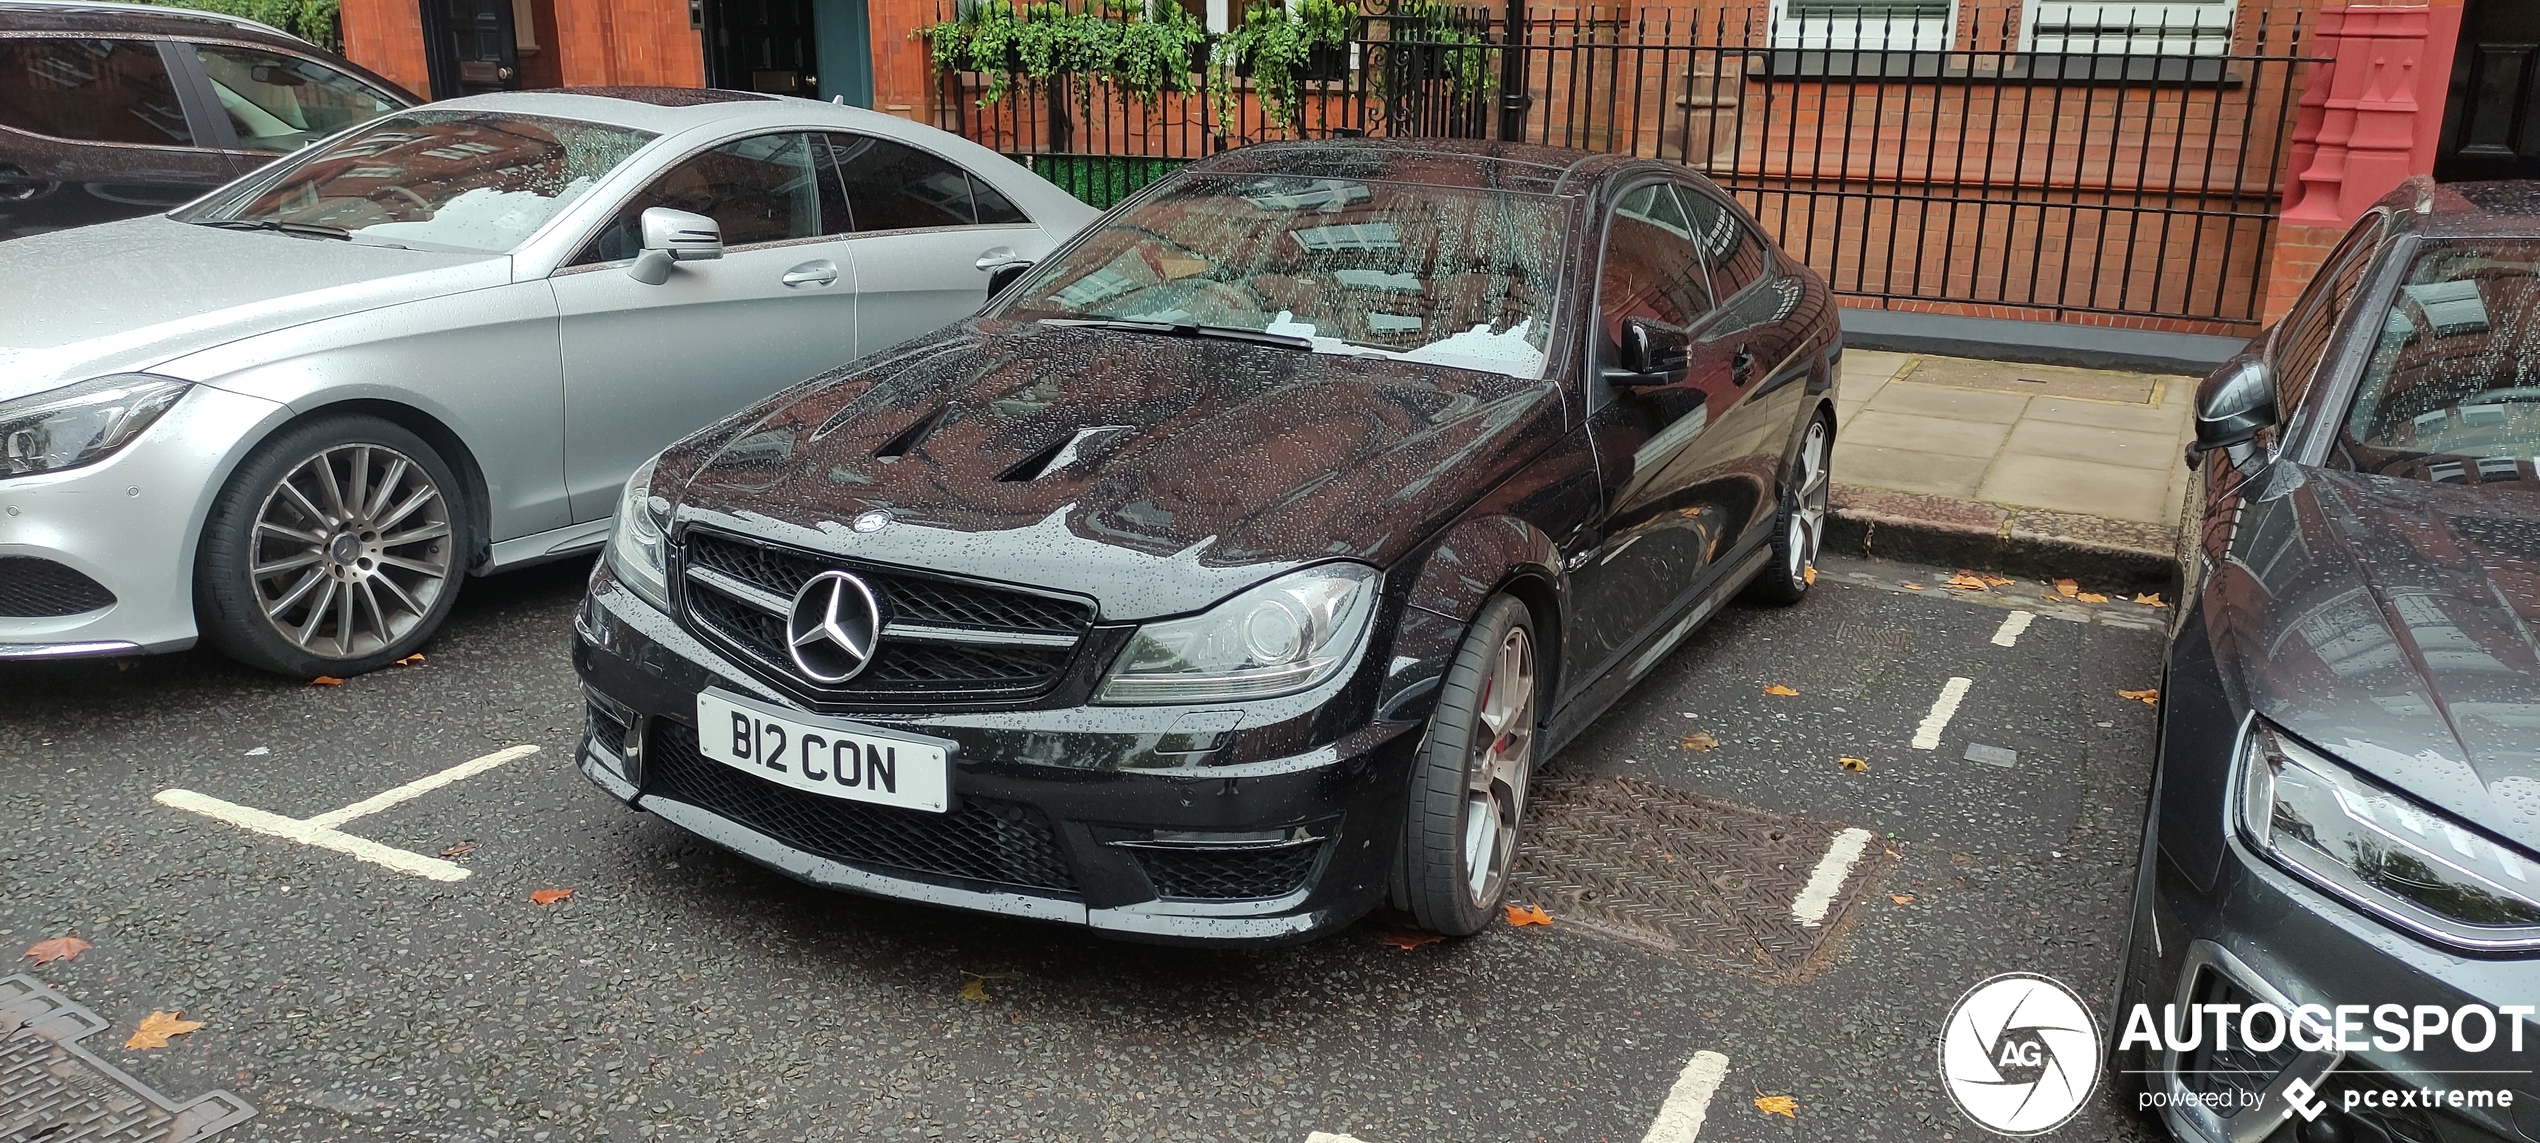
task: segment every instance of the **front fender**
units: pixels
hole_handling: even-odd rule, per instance
[[[1513,589],[1535,613],[1539,646],[1558,648],[1563,576],[1558,545],[1541,529],[1514,516],[1490,515],[1465,520],[1452,527],[1416,561],[1417,570],[1404,597],[1402,618],[1394,631],[1386,673],[1378,698],[1378,717],[1392,721],[1426,718],[1438,687],[1472,619],[1492,596]]]

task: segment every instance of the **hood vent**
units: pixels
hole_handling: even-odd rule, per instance
[[[1133,426],[1111,425],[1080,429],[1070,438],[1054,443],[1019,462],[997,477],[1000,482],[1018,482],[1034,480],[1070,467],[1079,459]]]
[[[895,461],[913,451],[925,438],[943,417],[944,409],[938,406],[884,443],[875,453],[875,459],[885,461]]]

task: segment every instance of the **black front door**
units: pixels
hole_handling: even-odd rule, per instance
[[[2453,67],[2442,141],[2433,170],[2436,178],[2449,181],[2540,178],[2540,5],[2527,0],[2469,0]]]
[[[421,0],[421,10],[433,97],[443,99],[488,92],[520,89],[512,0]]]
[[[819,90],[813,0],[723,0],[709,5],[711,85],[722,88],[817,98]]]

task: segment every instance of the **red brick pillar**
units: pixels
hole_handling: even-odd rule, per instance
[[[647,0],[638,4],[605,0],[556,0],[554,7],[559,77],[564,86],[656,86],[698,88],[705,85],[702,35],[688,25],[688,6],[681,0]]]
[[[414,0],[340,0],[340,19],[345,57],[397,83],[421,98],[431,98],[429,74],[424,51],[419,4]]]

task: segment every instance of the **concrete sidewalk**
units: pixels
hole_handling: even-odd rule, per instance
[[[1830,538],[1835,550],[2101,579],[2113,587],[2140,587],[2174,575],[2179,522],[2190,475],[2182,455],[2191,438],[2190,409],[2197,378],[1856,350],[1845,353],[1834,460],[1836,525]]]

